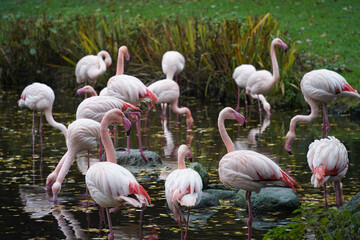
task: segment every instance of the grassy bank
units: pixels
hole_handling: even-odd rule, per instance
[[[3,22],[10,18],[30,19],[45,15],[47,19],[62,19],[69,27],[79,20],[79,16],[92,16],[97,19],[106,18],[108,23],[112,23],[112,19],[123,19],[120,21],[131,21],[139,18],[148,21],[164,22],[164,19],[183,22],[192,18],[196,21],[211,22],[223,27],[224,19],[246,21],[246,16],[265,16],[268,12],[278,21],[277,31],[270,34],[285,37],[287,41],[293,43],[292,47],[296,55],[297,60],[293,69],[295,73],[292,80],[297,85],[303,73],[316,68],[327,68],[340,72],[355,88],[359,89],[360,68],[358,63],[360,54],[359,45],[360,41],[358,37],[360,22],[359,14],[360,6],[357,0],[341,1],[314,0],[294,1],[286,0],[270,1],[158,1],[153,0],[143,1],[84,1],[80,0],[66,1],[43,1],[39,0],[29,1],[6,1],[0,2],[0,10]],[[73,61],[87,51],[85,47],[79,45],[77,53],[72,56],[63,52],[58,54],[71,57]],[[259,57],[260,61],[255,61],[255,65],[269,69],[269,65],[261,63],[267,60]],[[226,70],[224,75],[230,83],[231,76]],[[95,27],[102,26],[102,22],[94,22]],[[9,37],[2,34],[1,39]],[[49,34],[54,34],[52,27]],[[128,44],[133,44],[129,38]],[[52,61],[58,63],[62,61]],[[228,66],[233,68],[233,64]],[[155,70],[160,71],[160,67]],[[290,91],[295,90],[290,87]],[[59,18],[60,13],[63,17]],[[29,43],[25,40],[24,44]],[[185,28],[184,24],[181,28]]]

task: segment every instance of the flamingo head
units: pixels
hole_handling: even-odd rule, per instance
[[[61,184],[59,182],[55,182],[52,186],[53,198],[53,202],[56,202],[58,198],[58,193],[60,192],[61,188]]]
[[[128,51],[128,48],[125,46],[121,46],[119,49],[119,53],[121,53],[124,57],[125,55],[125,58],[128,62],[130,59],[130,55]]]
[[[192,126],[194,121],[193,120],[192,116],[188,116],[190,117],[187,117],[186,121],[187,129],[190,130]]]
[[[241,114],[237,112],[234,110],[234,116],[237,121],[244,126],[245,129],[246,126],[246,122],[245,117]]]
[[[284,51],[287,51],[287,45],[279,38],[275,38],[272,42],[272,44],[277,45],[283,48]]]
[[[94,88],[92,86],[88,85],[87,85],[83,87],[78,89],[76,93],[77,97],[78,96],[85,93],[92,94],[95,92]]]
[[[124,116],[122,118],[122,123],[127,133],[127,135],[130,135],[131,125],[132,127],[131,122],[128,118],[127,118]]]
[[[291,156],[292,154],[291,149],[291,145],[292,143],[295,139],[295,133],[290,131],[289,131],[286,136],[286,140],[285,149]]]

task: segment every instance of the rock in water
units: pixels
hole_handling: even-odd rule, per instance
[[[293,191],[289,188],[282,188],[272,187],[270,188],[263,188],[258,194],[253,192],[251,195],[251,199],[252,207],[254,211],[292,211],[298,208],[301,204],[299,199]],[[239,190],[236,196],[235,201],[235,205],[236,205],[242,208],[247,208],[247,201],[245,196],[246,190]]]
[[[209,184],[210,176],[206,169],[202,164],[198,162],[194,162],[189,165],[188,168],[191,168],[198,172],[202,179],[203,185],[203,189],[207,188],[208,182]]]

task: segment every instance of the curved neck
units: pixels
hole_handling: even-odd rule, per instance
[[[55,121],[52,114],[52,108],[50,108],[45,110],[45,116],[48,123],[53,127],[58,129],[62,131],[62,132],[65,137],[66,140],[67,136],[67,130],[66,126],[62,124]]]
[[[108,127],[110,123],[110,120],[106,117],[106,114],[101,122],[100,130],[101,140],[103,145],[105,149],[107,160],[109,162],[116,163],[115,149],[114,148],[111,138],[108,132]]]
[[[101,51],[98,53],[98,57],[99,56],[102,58],[104,58],[104,61],[107,68],[111,65],[112,61],[110,54],[106,51]]]
[[[272,65],[273,71],[272,76],[273,74],[273,85],[275,85],[279,77],[279,68],[276,56],[275,49],[275,45],[276,44],[272,43],[270,49],[270,53]]]
[[[319,111],[319,109],[316,101],[312,99],[306,99],[306,100],[309,105],[311,109],[311,113],[308,115],[298,115],[292,118],[290,124],[289,128],[289,132],[291,132],[295,133],[296,124],[299,122],[309,122],[313,121],[318,115]]]
[[[218,119],[218,126],[221,137],[227,149],[228,153],[231,152],[232,152],[236,149],[234,149],[234,145],[227,132],[225,128],[224,121],[225,120],[224,116],[220,115]]]
[[[116,75],[122,75],[124,72],[124,57],[125,55],[128,59],[128,50],[126,46],[123,46],[119,48],[117,63],[117,68]]]

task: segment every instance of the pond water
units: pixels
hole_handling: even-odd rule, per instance
[[[31,238],[62,239],[67,238],[94,239],[107,237],[107,227],[100,222],[98,207],[87,200],[84,175],[82,174],[81,159],[75,161],[67,176],[60,192],[58,205],[54,205],[46,195],[44,186],[47,175],[52,171],[66,150],[65,141],[60,131],[52,128],[45,122],[43,127],[44,133],[43,160],[40,159],[40,150],[38,134],[36,140],[36,155],[32,157],[32,146],[31,125],[32,113],[28,108],[21,109],[16,104],[22,89],[16,92],[7,92],[2,94],[0,104],[1,112],[0,159],[1,182],[0,187],[0,234],[2,239],[27,239]],[[299,182],[303,189],[296,192],[302,202],[323,202],[323,194],[321,189],[315,189],[310,183],[311,174],[306,161],[307,148],[310,143],[321,136],[321,117],[314,122],[301,124],[297,127],[297,138],[293,145],[293,156],[284,151],[284,139],[291,117],[297,113],[305,114],[307,109],[286,112],[279,109],[273,109],[270,121],[265,121],[259,136],[260,127],[256,102],[249,107],[248,123],[245,129],[232,120],[225,123],[229,134],[238,148],[248,148],[266,155],[275,161],[284,169],[289,168],[293,177]],[[143,132],[143,140],[148,147],[162,157],[163,163],[171,167],[176,166],[176,151],[179,144],[190,143],[194,161],[198,161],[206,167],[211,176],[210,183],[220,183],[217,171],[218,162],[226,152],[217,129],[217,119],[219,111],[225,106],[217,102],[203,102],[182,98],[180,105],[190,106],[195,122],[191,133],[186,133],[185,118],[180,116],[180,125],[175,122],[176,118],[175,114],[168,120],[167,127],[163,130],[160,119],[160,110],[151,113],[147,133]],[[116,237],[122,239],[180,239],[180,233],[176,222],[165,207],[164,181],[158,179],[160,171],[137,173],[136,177],[151,196],[152,204],[145,210],[142,224],[139,228],[139,210],[133,208],[125,209],[113,214],[112,218]],[[189,239],[247,239],[247,210],[234,207],[234,200],[221,201],[219,206],[206,209],[192,210],[192,220],[189,231]],[[360,122],[349,121],[349,116],[334,117],[330,115],[329,119],[331,124],[330,135],[335,136],[345,144],[349,152],[350,166],[346,176],[343,180],[345,202],[360,190],[359,176],[360,168],[356,167],[360,164]],[[75,118],[76,108],[81,99],[74,96],[72,92],[57,92],[54,107],[54,118],[68,126]],[[264,222],[253,229],[253,237],[259,239],[270,229],[277,225],[290,221],[292,215],[272,212],[259,215],[255,212]],[[137,146],[135,131],[132,130],[131,147]],[[125,136],[119,135],[118,146],[125,146]],[[334,190],[330,188],[330,205],[334,205]],[[234,108],[236,100],[232,101]]]

